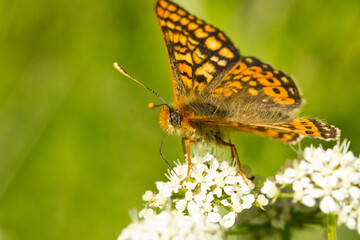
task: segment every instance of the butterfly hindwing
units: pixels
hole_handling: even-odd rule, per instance
[[[319,138],[325,140],[334,140],[338,138],[340,134],[340,130],[336,128],[333,126],[325,124],[318,120],[314,119],[309,119],[303,118],[301,119],[295,119],[288,123],[284,124],[276,124],[275,127],[279,128],[277,129],[292,131],[308,137]]]
[[[317,120],[313,119],[307,119],[305,118],[292,120],[287,123],[279,124],[246,124],[242,123],[223,120],[220,120],[216,118],[190,118],[189,121],[190,123],[199,124],[217,125],[218,126],[227,127],[241,131],[255,134],[266,137],[272,138],[279,141],[290,144],[294,144],[298,142],[304,136],[313,138],[317,138],[325,140],[334,140],[338,138],[340,134],[339,129],[329,125],[327,125]]]
[[[282,72],[275,69],[271,66],[262,62],[254,57],[242,57],[240,61],[232,71],[214,87],[212,91],[209,93],[211,97],[216,98],[222,101],[226,101],[241,104],[251,103],[261,105],[267,108],[275,108],[282,111],[290,111],[297,108],[301,105],[301,98],[297,87],[293,79]],[[236,98],[236,102],[232,100]]]
[[[171,68],[174,94],[177,102],[182,98],[191,94],[201,94],[210,83],[214,85],[226,76],[237,63],[240,58],[238,51],[224,33],[192,15],[174,3],[164,0],[159,0],[155,6],[155,10],[158,22],[161,28],[168,53]]]

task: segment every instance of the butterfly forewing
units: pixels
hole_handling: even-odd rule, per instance
[[[192,15],[174,3],[163,0],[159,0],[155,7],[156,16],[162,31],[164,40],[167,48],[171,68],[175,100],[179,103],[179,99],[194,94],[202,94],[211,85],[215,86],[217,82],[223,79],[228,72],[236,65],[240,58],[238,51],[224,33]]]

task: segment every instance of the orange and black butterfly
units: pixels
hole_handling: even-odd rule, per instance
[[[336,140],[341,133],[338,129],[314,119],[302,118],[296,118],[294,113],[301,105],[301,98],[297,87],[293,79],[280,71],[254,57],[241,56],[236,48],[225,34],[218,29],[197,18],[171,1],[163,0],[157,0],[155,7],[156,18],[160,26],[169,57],[175,103],[169,106],[160,96],[164,103],[160,113],[160,124],[166,133],[176,133],[183,136],[183,147],[187,154],[190,168],[190,142],[210,142],[230,146],[239,163],[235,146],[230,142],[224,141],[230,138],[229,134],[235,130],[252,133],[274,139],[289,144],[297,143],[303,136],[328,140]],[[116,69],[139,83],[125,72],[121,67],[115,64]],[[157,105],[149,104],[152,109]],[[144,87],[149,88],[140,83]],[[150,90],[158,96],[154,91]]]

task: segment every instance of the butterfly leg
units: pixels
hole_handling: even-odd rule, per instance
[[[233,159],[235,159],[235,156],[234,151],[232,147],[230,147],[231,151],[232,160]],[[229,144],[232,144],[231,139],[229,139]]]
[[[185,143],[186,139],[185,137],[182,137],[182,144],[183,154],[186,161],[186,156],[185,155],[187,154],[186,147]]]
[[[218,142],[219,143],[223,145],[228,146],[231,148],[232,154],[235,153],[235,156],[239,170],[239,172],[242,178],[247,185],[248,185],[246,180],[243,174],[241,169],[241,165],[238,154],[235,144],[232,144],[230,140],[229,139],[229,143],[220,138],[217,138]]]

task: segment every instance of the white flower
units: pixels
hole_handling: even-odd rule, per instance
[[[159,192],[155,194],[146,193],[144,199],[148,200],[147,208],[153,208],[157,210],[161,210],[171,202],[175,202],[175,208],[180,212],[192,214],[200,212],[207,215],[209,221],[222,224],[226,224],[225,228],[231,227],[235,222],[236,215],[245,209],[249,209],[255,202],[255,185],[248,179],[244,182],[237,168],[232,166],[226,161],[220,163],[212,154],[206,154],[204,157],[200,156],[195,156],[191,158],[192,164],[190,171],[189,177],[186,182],[187,170],[187,162],[183,165],[177,162],[173,172],[168,172],[167,177],[171,182],[157,182],[156,185]],[[218,206],[226,210],[219,213]],[[176,172],[177,176],[173,173]]]
[[[186,207],[187,201],[186,199],[182,199],[182,200],[177,201],[175,205],[176,209],[180,212],[183,212],[184,211]]]
[[[233,210],[237,213],[241,212],[243,209],[243,208],[240,202],[234,202],[232,205]]]
[[[340,208],[338,204],[332,197],[328,196],[325,196],[320,202],[320,208],[323,213],[338,213],[338,212]]]
[[[345,224],[348,228],[353,229],[357,228],[360,235],[360,158],[355,157],[353,153],[348,151],[349,143],[345,141],[341,144],[339,143],[331,149],[324,150],[321,146],[317,148],[311,146],[304,149],[303,153],[299,154],[300,158],[292,161],[287,161],[286,163],[275,176],[275,180],[270,179],[266,180],[261,190],[267,197],[277,197],[277,193],[286,185],[291,185],[293,192],[293,201],[299,201],[309,207],[313,207],[318,203],[321,211],[326,214],[332,213],[337,215],[339,224]]]
[[[235,218],[236,216],[234,212],[229,212],[231,213],[226,214],[223,218],[221,223],[224,228],[229,228],[233,226],[235,222]]]
[[[254,195],[246,195],[241,198],[243,201],[242,205],[243,209],[249,209],[255,201],[255,199]]]
[[[189,216],[186,216],[176,211],[162,211],[160,214],[151,216],[140,221],[135,221],[127,226],[121,233],[117,240],[141,240],[164,239],[186,239],[184,240],[201,239],[218,240],[222,239],[222,232],[219,225],[206,221],[206,217],[201,214],[197,214]]]
[[[152,191],[146,191],[144,195],[142,197],[143,201],[149,201],[153,198],[154,194],[153,195]]]
[[[262,206],[264,206],[268,205],[269,201],[263,194],[260,194],[257,198],[257,202]]]
[[[215,223],[219,222],[221,219],[221,217],[219,213],[211,212],[209,213],[207,218],[210,222]]]
[[[315,206],[316,202],[315,198],[312,197],[308,195],[307,195],[303,197],[301,201],[304,205],[308,207],[312,207]]]
[[[274,198],[278,193],[278,189],[275,182],[270,179],[267,179],[264,184],[262,188],[261,187],[261,192],[266,195],[266,196],[270,198]]]

